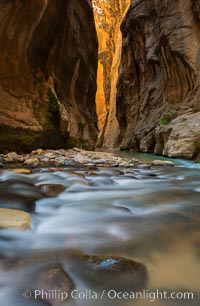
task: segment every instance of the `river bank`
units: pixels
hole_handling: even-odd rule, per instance
[[[73,166],[78,167],[80,166],[93,167],[97,166],[102,167],[123,167],[127,168],[136,167],[144,167],[148,168],[156,166],[172,166],[174,165],[172,161],[160,159],[151,161],[143,161],[136,158],[128,158],[116,156],[116,154],[106,152],[96,151],[88,151],[76,148],[72,149],[66,150],[63,149],[59,150],[44,150],[40,149],[32,151],[30,154],[18,154],[14,152],[11,152],[5,155],[0,155],[1,168],[6,167],[4,168],[23,167],[27,168],[50,167],[64,167]]]

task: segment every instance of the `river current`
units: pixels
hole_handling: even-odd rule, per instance
[[[3,302],[2,306],[48,305],[44,301],[23,298],[19,296],[18,289],[29,290],[34,278],[30,278],[31,270],[37,268],[41,263],[64,262],[69,254],[84,254],[121,256],[136,260],[146,265],[149,275],[148,290],[187,291],[193,292],[196,298],[188,300],[150,300],[112,299],[103,303],[92,298],[72,299],[62,305],[136,305],[141,306],[152,305],[159,306],[200,305],[200,299],[200,208],[200,166],[192,162],[181,160],[175,160],[175,167],[139,168],[124,169],[95,167],[95,169],[81,168],[49,169],[45,168],[39,169],[28,175],[14,173],[10,170],[2,171],[0,178],[0,188],[2,183],[8,182],[8,187],[11,191],[7,201],[13,202],[12,195],[16,194],[28,199],[35,199],[36,209],[31,215],[32,228],[24,231],[16,230],[0,230],[0,298]],[[64,190],[56,196],[37,198],[34,194],[37,186],[43,184],[58,184],[64,186]],[[99,293],[100,289],[94,284],[92,289],[69,268],[66,263],[66,269],[79,291],[89,289]],[[155,159],[155,156],[142,155],[143,159]],[[26,264],[19,264],[20,260]]]

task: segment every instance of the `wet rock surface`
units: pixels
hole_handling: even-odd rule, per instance
[[[32,171],[30,169],[20,168],[15,168],[17,169],[12,169],[12,171],[17,173],[24,174],[30,174]]]
[[[29,229],[31,226],[30,221],[30,217],[27,213],[16,210],[10,209],[0,208],[0,229]]]
[[[37,186],[38,188],[45,196],[50,197],[54,197],[61,193],[65,190],[65,187],[63,185],[55,184],[42,184]]]
[[[82,255],[74,258],[71,266],[74,270],[75,275],[77,273],[80,277],[84,278],[84,281],[93,288],[97,287],[104,288],[110,288],[110,290],[135,290],[144,289],[147,284],[148,275],[146,267],[142,264],[132,260],[126,258],[114,256],[102,256]]]
[[[13,209],[17,209],[29,212],[33,212],[35,208],[35,202],[43,197],[42,193],[39,191],[37,189],[31,181],[27,180],[26,181],[26,177],[17,177],[17,171],[14,175],[15,171],[13,172],[6,172],[2,174],[0,183],[1,187],[0,194],[0,207],[8,208]]]
[[[56,296],[55,292],[66,293],[63,297],[63,302],[65,302],[70,299],[72,290],[74,289],[74,284],[61,265],[57,264],[53,264],[48,266],[41,268],[39,272],[35,273],[36,281],[34,286],[36,291],[37,290],[41,290],[40,291],[44,290],[46,292],[52,292],[52,294],[50,298],[46,297],[41,294],[40,299],[45,301],[52,305],[52,306],[61,304],[61,301],[59,295]]]

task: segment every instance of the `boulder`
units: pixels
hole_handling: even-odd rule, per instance
[[[23,168],[15,168],[17,169],[12,169],[13,172],[21,174],[30,174],[33,172],[29,169]]]
[[[79,153],[75,155],[74,160],[76,162],[82,164],[86,164],[90,162],[90,159],[86,156],[83,155]]]
[[[4,160],[8,162],[17,162],[19,157],[19,155],[18,154],[14,152],[12,152],[8,153],[6,156],[5,154]]]
[[[28,213],[17,210],[6,209],[4,208],[0,208],[0,228],[9,229],[29,229],[31,226],[30,220],[30,216]]]
[[[156,154],[161,154],[166,155],[170,157],[184,157],[189,159],[196,158],[200,152],[200,111],[195,113],[182,115],[175,119],[169,124],[165,126],[161,126],[156,129],[156,144],[154,152]]]
[[[49,197],[55,197],[59,194],[63,192],[65,189],[65,187],[63,185],[59,184],[42,184],[37,186],[40,191],[46,196]]]
[[[29,159],[25,160],[24,164],[32,167],[35,168],[39,166],[39,160],[36,158],[27,158]]]
[[[130,289],[134,290],[139,289],[143,289],[147,286],[148,276],[147,268],[143,264],[133,260],[121,257],[113,256],[79,255],[81,256],[76,256],[71,260],[70,264],[72,264],[73,272],[79,274],[79,277],[83,278],[85,283],[93,287],[115,289],[119,289],[121,290],[126,289]]]
[[[50,290],[50,292],[54,292],[50,297],[50,300],[49,298],[45,298],[45,296],[37,296],[40,298],[46,300],[49,304],[53,306],[56,305],[60,305],[61,302],[64,302],[69,299],[70,299],[71,293],[71,292],[74,288],[74,286],[73,282],[69,276],[64,270],[62,266],[59,264],[52,264],[44,267],[35,275],[34,280],[35,286],[34,284],[35,290],[37,290],[49,292],[48,290]],[[59,298],[58,292],[63,293],[65,293],[65,295],[63,295],[63,301]],[[57,292],[57,296],[55,293],[56,292]]]
[[[174,166],[174,163],[172,161],[160,160],[155,160],[150,164],[153,166],[172,166],[170,167]]]

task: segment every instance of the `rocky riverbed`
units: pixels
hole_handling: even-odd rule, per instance
[[[32,151],[30,154],[22,154],[20,155],[14,152],[11,152],[5,155],[0,155],[1,167],[7,167],[22,166],[26,168],[51,167],[83,166],[90,167],[98,166],[101,167],[122,167],[127,168],[136,167],[140,167],[169,166],[174,166],[173,162],[166,160],[154,160],[153,162],[149,163],[139,160],[135,158],[129,159],[116,156],[114,154],[105,152],[99,152],[82,150],[77,148],[72,149],[74,150],[44,150],[40,149]],[[24,170],[24,173],[28,173],[28,171]],[[15,171],[20,172],[20,169]],[[21,172],[23,171],[21,168]]]

